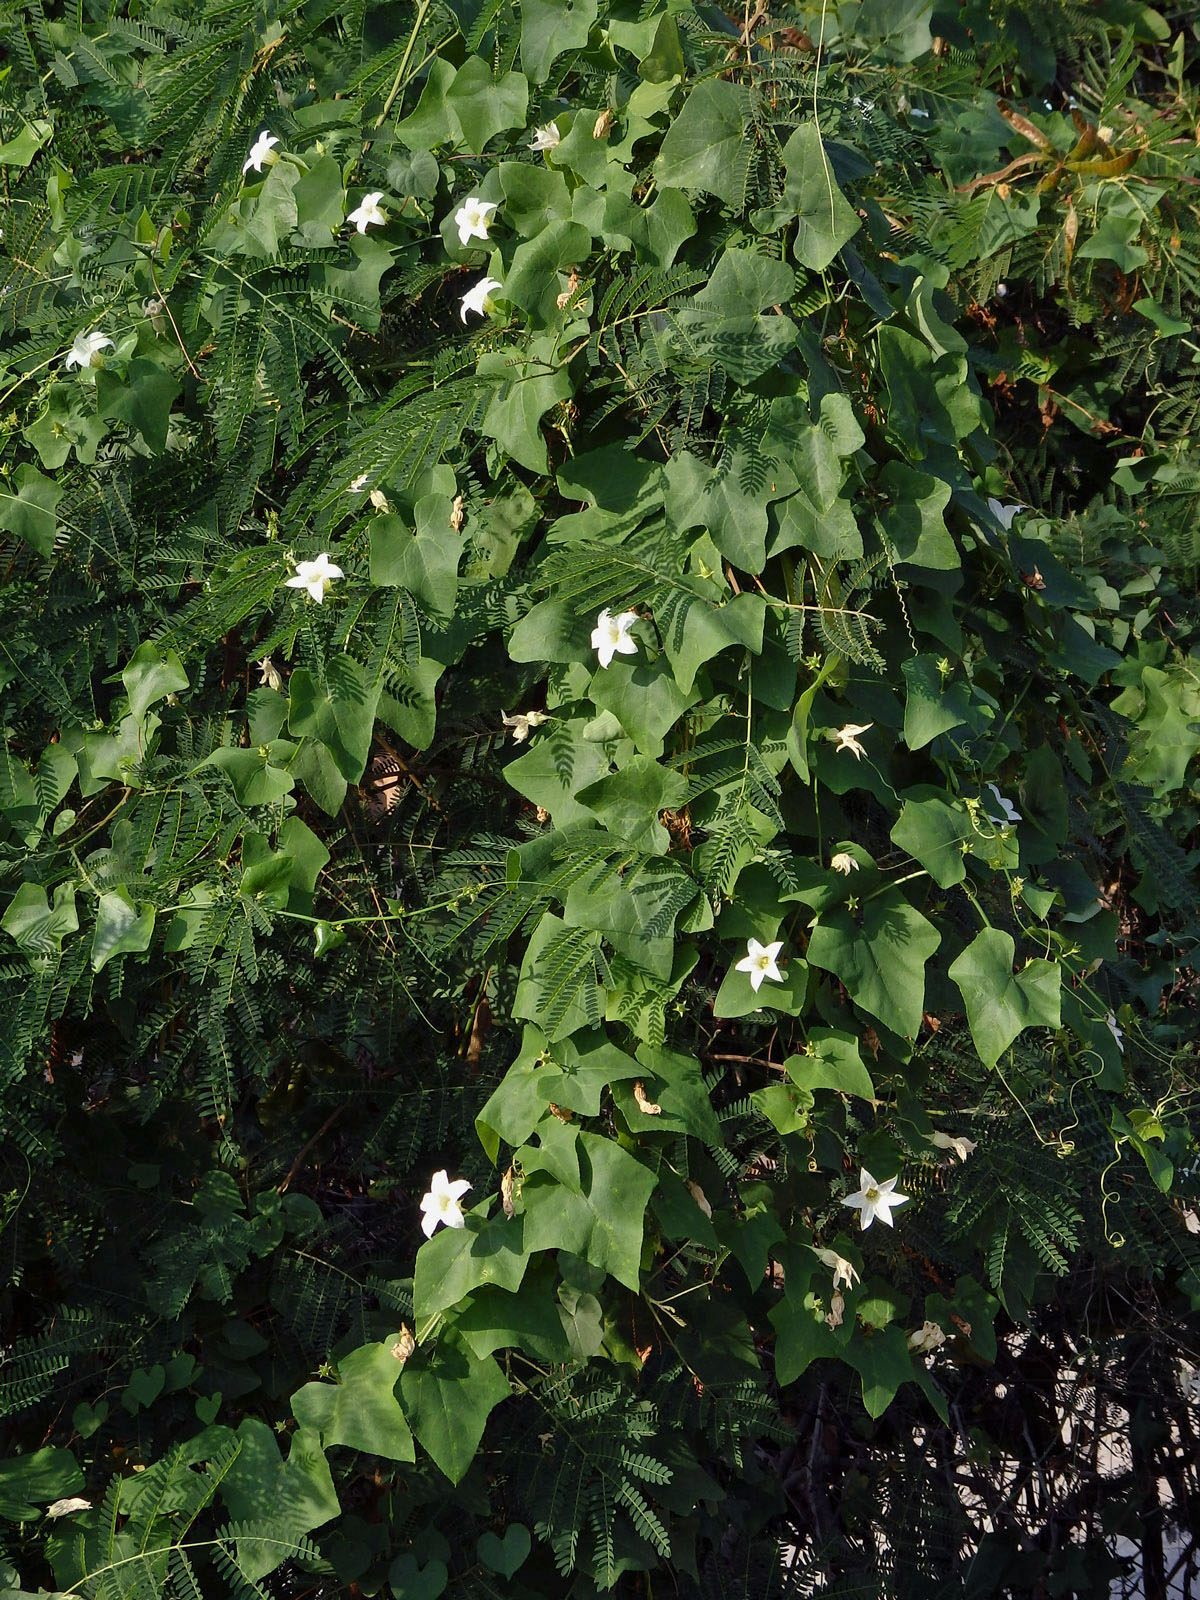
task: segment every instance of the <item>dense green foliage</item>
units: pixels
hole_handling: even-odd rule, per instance
[[[1082,1540],[1030,1538],[978,1484],[1005,1460],[1056,1473],[1050,1409],[1013,1420],[996,1398],[1018,1348],[1145,1374],[1126,1498],[1152,1490],[1200,1294],[1194,1004],[1200,668],[1200,452],[1198,27],[1134,0],[881,0],[718,9],[686,0],[170,0],[1,5],[0,598],[0,1202],[3,1206],[0,1586],[127,1600],[207,1594],[700,1595],[1104,1593],[1117,1514]],[[421,1236],[434,1172],[470,1181],[464,1223]],[[899,1183],[894,1226],[857,1227],[860,1169]]]

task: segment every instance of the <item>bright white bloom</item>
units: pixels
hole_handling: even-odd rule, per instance
[[[853,752],[857,760],[867,753],[857,737],[873,727],[873,722],[864,725],[848,724],[838,730],[830,732],[829,737],[836,742],[838,751],[849,750]]]
[[[383,196],[381,191],[366,193],[358,207],[349,213],[346,220],[355,225],[359,234],[364,233],[369,225],[384,225],[387,221],[387,215],[379,204]]]
[[[562,140],[555,124],[552,122],[535,128],[535,135],[529,147],[532,151],[543,152],[555,149]]]
[[[1005,504],[995,498],[989,498],[987,502],[989,510],[1006,531],[1010,529],[1015,516],[1026,507],[1024,503]]]
[[[970,1154],[977,1148],[976,1142],[964,1137],[956,1137],[937,1130],[931,1137],[931,1143],[937,1148],[954,1152],[960,1162],[965,1162]]]
[[[486,306],[492,292],[502,287],[500,280],[485,276],[476,283],[461,299],[461,319],[465,324],[468,311],[482,316],[486,314]]]
[[[269,655],[257,662],[260,672],[260,686],[267,687],[277,692],[282,688],[283,681],[281,675]]]
[[[836,1291],[842,1284],[851,1289],[859,1279],[859,1274],[852,1264],[833,1250],[824,1248],[816,1248],[815,1253],[819,1260],[833,1273],[833,1286]]]
[[[366,485],[369,479],[369,473],[363,472],[355,477],[351,482],[349,486],[348,492],[355,493],[360,492]]]
[[[46,1508],[45,1515],[54,1519],[80,1511],[91,1509],[91,1502],[85,1498],[77,1497],[57,1499]]]
[[[465,1219],[460,1202],[472,1185],[465,1179],[449,1180],[447,1170],[441,1170],[433,1175],[429,1192],[421,1199],[420,1208],[424,1214],[421,1225],[427,1238],[432,1236],[439,1224],[460,1229],[465,1226]]]
[[[590,643],[597,653],[600,667],[608,668],[615,654],[631,655],[636,653],[637,645],[630,632],[639,617],[635,611],[623,611],[615,616],[606,608],[598,614],[596,625],[591,634]]]
[[[917,1354],[930,1354],[946,1342],[946,1335],[938,1323],[926,1319],[921,1328],[910,1335],[907,1342],[909,1350]]]
[[[860,1210],[860,1228],[865,1231],[877,1218],[889,1227],[894,1226],[890,1211],[908,1202],[909,1197],[895,1191],[897,1176],[878,1183],[866,1169],[860,1171],[860,1187],[857,1192],[842,1199],[842,1205]]]
[[[272,147],[280,143],[278,138],[263,130],[258,136],[251,148],[242,169],[243,174],[252,168],[257,172],[261,172],[264,164],[272,164],[279,159],[272,154]]]
[[[778,966],[777,959],[783,947],[783,941],[777,941],[764,946],[751,937],[747,944],[747,956],[735,966],[734,970],[748,973],[753,991],[757,993],[764,981],[783,982],[783,975]]]
[[[512,741],[517,744],[527,741],[531,731],[548,720],[546,713],[534,711],[524,714],[517,713],[512,715],[502,711],[502,722],[505,727],[512,729]]]
[[[97,364],[97,357],[100,351],[106,348],[113,348],[113,339],[98,331],[76,334],[71,350],[67,353],[64,364],[67,370],[90,367]]]
[[[490,221],[490,214],[497,209],[496,203],[483,201],[473,196],[467,198],[454,215],[454,222],[457,227],[460,241],[463,246],[468,245],[472,239],[487,240]]]
[[[846,852],[839,852],[831,858],[830,865],[831,869],[844,875],[848,875],[853,871],[859,870],[859,862]]]
[[[328,555],[323,552],[314,561],[300,561],[296,563],[296,575],[285,582],[287,587],[306,590],[317,603],[322,603],[326,591],[332,582],[345,576],[340,567],[330,562]]]
[[[1023,816],[1007,798],[1003,796],[998,786],[993,783],[989,783],[984,786],[991,790],[996,798],[996,803],[1004,815],[997,817],[985,809],[985,814],[992,823],[998,826],[1017,823],[1023,820]]]
[[[1106,1024],[1116,1043],[1121,1053],[1124,1054],[1124,1035],[1118,1024],[1114,1012],[1109,1012],[1106,1017]]]

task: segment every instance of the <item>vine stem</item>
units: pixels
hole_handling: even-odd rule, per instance
[[[394,81],[383,108],[374,125],[375,131],[385,122],[405,84],[405,78],[415,45],[433,0],[419,0],[414,26]]]

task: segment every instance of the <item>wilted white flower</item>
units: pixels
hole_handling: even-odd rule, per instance
[[[873,727],[873,722],[864,725],[848,724],[838,730],[830,732],[829,737],[836,742],[838,751],[849,750],[854,753],[857,760],[867,753],[857,737]]]
[[[286,581],[286,587],[306,590],[317,603],[323,603],[324,594],[332,582],[345,576],[343,570],[335,564],[331,563],[326,553],[321,553],[315,560],[296,562],[296,575]]]
[[[917,1354],[929,1354],[945,1343],[946,1335],[938,1323],[926,1319],[921,1328],[910,1335],[907,1342],[909,1350]]]
[[[764,946],[755,939],[751,937],[747,943],[747,954],[736,966],[734,970],[748,973],[753,991],[757,993],[764,981],[783,982],[783,975],[778,966],[777,960],[784,941],[777,941]]]
[[[468,245],[472,239],[487,240],[490,223],[490,214],[497,209],[496,203],[483,201],[472,196],[467,198],[454,215],[454,222],[458,230],[460,242],[463,246]]]
[[[363,472],[356,476],[351,482],[349,486],[348,492],[355,493],[360,492],[366,485],[369,480],[369,473]]]
[[[532,711],[524,714],[516,713],[511,716],[502,710],[502,724],[512,730],[511,736],[514,743],[524,743],[528,738],[531,731],[548,720],[547,714],[539,711]]]
[[[260,672],[260,686],[267,687],[277,692],[282,688],[283,681],[281,675],[269,655],[257,662]]]
[[[829,1312],[825,1316],[824,1321],[832,1330],[841,1326],[844,1320],[845,1300],[839,1289],[835,1289],[831,1299]]]
[[[414,1351],[416,1347],[415,1339],[411,1330],[402,1322],[397,1338],[391,1347],[391,1355],[401,1363],[405,1362]]]
[[[596,625],[591,634],[590,644],[597,652],[600,666],[605,669],[609,666],[615,654],[629,655],[637,653],[637,642],[631,637],[630,631],[638,619],[636,611],[624,611],[615,616],[606,608],[598,614]]]
[[[856,859],[846,852],[840,852],[832,856],[830,863],[831,869],[844,875],[848,875],[853,871],[859,870],[859,864]]]
[[[562,140],[555,124],[552,122],[535,128],[535,134],[529,148],[536,152],[543,152],[555,149]]]
[[[468,311],[482,316],[486,314],[486,306],[492,292],[503,287],[500,281],[485,275],[461,299],[460,319],[465,323]]]
[[[364,233],[369,225],[384,225],[387,221],[387,215],[382,209],[379,203],[383,197],[381,190],[365,194],[358,207],[348,214],[346,221],[355,225],[360,234]]]
[[[937,1148],[954,1152],[960,1162],[965,1162],[970,1154],[977,1148],[976,1142],[964,1137],[956,1137],[937,1130],[931,1136],[931,1143]]]
[[[259,134],[251,148],[242,169],[243,174],[252,168],[257,172],[261,172],[264,164],[270,165],[280,159],[272,153],[272,147],[280,143],[280,140],[263,129]]]
[[[1118,1024],[1114,1013],[1110,1011],[1107,1015],[1105,1021],[1108,1028],[1122,1054],[1124,1053],[1124,1035]]]
[[[77,1497],[69,1497],[56,1500],[46,1508],[45,1516],[54,1519],[91,1508],[91,1502],[85,1498]]]
[[[113,348],[113,340],[105,334],[95,331],[77,334],[70,350],[66,355],[64,364],[67,370],[90,367],[98,364],[96,359],[100,351],[106,348]]]
[[[893,1226],[891,1211],[908,1201],[909,1197],[895,1191],[897,1176],[878,1183],[866,1169],[860,1171],[860,1187],[858,1191],[842,1199],[842,1205],[860,1210],[860,1228],[865,1231],[877,1218],[889,1227]]]
[[[387,512],[390,508],[389,503],[385,494],[380,488],[375,488],[371,490],[368,498],[370,503],[375,510],[379,512]]]
[[[859,1274],[852,1264],[835,1251],[825,1248],[816,1248],[815,1253],[819,1260],[833,1273],[833,1286],[836,1291],[842,1285],[851,1289],[859,1279]]]
[[[1006,531],[1010,529],[1015,516],[1026,507],[1024,503],[1005,504],[995,498],[989,498],[987,502],[989,510]],[[1002,286],[998,286],[997,293],[999,293]]]
[[[420,1208],[424,1214],[421,1225],[427,1238],[432,1236],[439,1224],[461,1229],[465,1226],[465,1219],[460,1202],[472,1185],[465,1179],[449,1180],[447,1171],[443,1169],[432,1176],[430,1189],[420,1202]]]
[[[700,1185],[691,1179],[687,1179],[685,1184],[694,1201],[705,1216],[711,1219],[712,1215],[712,1207]]]
[[[992,823],[998,826],[1017,823],[1023,820],[1023,816],[1003,794],[995,783],[988,783],[984,786],[991,790],[996,798],[996,803],[1004,815],[997,817],[985,808],[985,814]]]

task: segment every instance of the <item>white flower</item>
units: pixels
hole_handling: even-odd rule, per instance
[[[526,741],[532,730],[548,720],[546,713],[534,711],[524,714],[517,713],[511,716],[502,710],[502,722],[505,727],[512,729],[512,741],[519,744]]]
[[[348,214],[346,221],[355,225],[359,234],[364,233],[369,225],[384,225],[387,221],[387,215],[382,209],[379,203],[383,197],[381,190],[365,194],[358,207]]]
[[[921,1328],[910,1335],[907,1342],[909,1350],[918,1354],[930,1354],[946,1342],[946,1335],[938,1323],[926,1319]]]
[[[777,941],[764,946],[751,937],[747,944],[747,955],[736,966],[734,970],[748,973],[753,991],[757,993],[764,981],[783,982],[783,976],[776,961],[783,946],[783,941]]]
[[[852,856],[845,852],[840,852],[832,856],[830,863],[831,869],[844,875],[848,875],[853,871],[859,870],[859,863]]]
[[[361,491],[366,485],[369,479],[369,473],[363,472],[356,476],[349,485],[348,492],[357,493]]]
[[[864,725],[848,724],[838,730],[830,732],[829,737],[836,742],[838,751],[849,750],[853,752],[857,760],[867,753],[857,737],[873,727],[873,722]]]
[[[998,826],[1017,823],[1023,820],[1023,816],[1007,798],[1003,796],[998,786],[993,783],[989,783],[984,786],[991,790],[996,798],[996,802],[1003,813],[1002,817],[995,816],[985,808],[985,814],[992,823]]]
[[[637,645],[629,632],[638,619],[637,612],[625,611],[613,616],[609,609],[605,607],[598,615],[596,625],[591,634],[590,643],[597,652],[600,668],[608,668],[615,654],[630,655],[636,653]]]
[[[842,1199],[842,1205],[860,1210],[860,1228],[865,1231],[877,1218],[889,1227],[893,1226],[891,1210],[908,1202],[909,1197],[894,1191],[899,1178],[895,1177],[878,1183],[864,1167],[860,1173],[860,1187],[857,1192]]]
[[[960,1162],[965,1162],[970,1154],[977,1148],[976,1142],[964,1137],[954,1137],[938,1130],[931,1135],[931,1143],[937,1148],[954,1152]]]
[[[340,567],[330,562],[328,555],[323,552],[314,561],[300,561],[296,563],[296,575],[285,582],[287,587],[306,590],[317,603],[323,603],[324,594],[332,582],[345,576]]]
[[[492,292],[503,287],[500,281],[485,275],[461,299],[461,319],[465,324],[468,311],[482,316],[486,314],[486,306]]]
[[[1124,1035],[1118,1024],[1114,1013],[1110,1011],[1106,1017],[1105,1022],[1121,1053],[1124,1054]]]
[[[555,149],[562,140],[555,124],[553,122],[535,128],[535,135],[529,147],[533,152],[543,152]]]
[[[98,331],[76,334],[71,350],[67,353],[64,364],[67,370],[77,367],[87,368],[98,364],[96,359],[100,351],[106,348],[113,348],[113,339]]]
[[[85,1498],[77,1497],[57,1499],[46,1508],[45,1516],[56,1519],[62,1516],[85,1510],[91,1509],[91,1502]]]
[[[468,245],[473,238],[487,240],[490,221],[490,214],[497,209],[496,203],[483,201],[472,196],[467,198],[454,215],[454,222],[457,227],[460,241],[463,246]]]
[[[816,1248],[815,1253],[819,1260],[833,1273],[833,1286],[836,1291],[842,1284],[851,1289],[859,1279],[859,1274],[852,1264],[833,1250],[824,1248]]]
[[[269,655],[257,662],[260,672],[260,686],[267,687],[277,692],[282,688],[283,681],[281,675]]]
[[[264,164],[272,164],[279,159],[272,154],[272,147],[280,143],[278,138],[263,130],[259,134],[251,148],[242,169],[243,174],[252,168],[257,172],[261,172]]]
[[[421,1225],[427,1238],[432,1236],[439,1224],[460,1229],[465,1226],[465,1219],[460,1202],[472,1185],[465,1179],[449,1180],[447,1170],[440,1170],[433,1175],[429,1192],[421,1199],[420,1208],[424,1214]]]
[[[987,500],[988,509],[1005,530],[1009,530],[1016,515],[1026,507],[1024,503],[1019,503],[1006,504],[993,497]],[[998,286],[997,293],[999,293],[1002,286]]]
[[[369,502],[376,511],[387,513],[390,509],[390,505],[384,492],[380,488],[375,488],[370,491]]]

